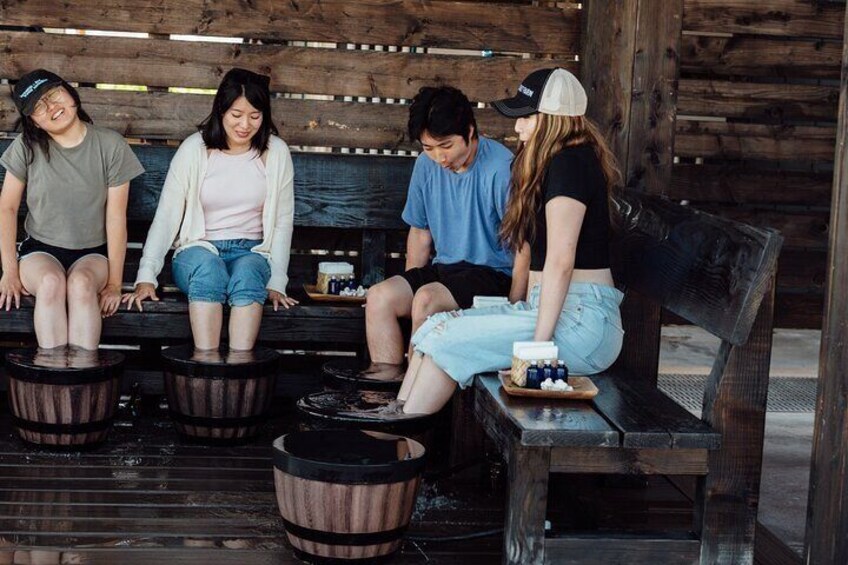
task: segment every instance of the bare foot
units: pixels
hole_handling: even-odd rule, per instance
[[[389,382],[392,381],[400,381],[404,379],[405,370],[403,364],[377,363],[375,362],[360,373],[360,377],[369,380]]]

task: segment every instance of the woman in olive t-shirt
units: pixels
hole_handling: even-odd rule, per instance
[[[95,126],[82,107],[77,91],[63,79],[46,70],[38,69],[23,76],[15,85],[12,97],[21,117],[22,131],[0,158],[0,162],[6,170],[0,201],[0,258],[2,265],[0,284],[0,309],[19,307],[21,294],[35,295],[34,325],[39,346],[48,349],[70,345],[92,350],[97,349],[101,331],[101,317],[114,315],[119,305],[127,236],[126,210],[130,180],[143,172],[143,168],[121,135],[116,132]],[[25,223],[26,236],[16,255],[17,215],[25,190],[28,211]]]

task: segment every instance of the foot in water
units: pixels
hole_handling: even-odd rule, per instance
[[[405,368],[403,364],[379,363],[374,362],[367,368],[360,373],[361,378],[370,380],[387,382],[394,381],[402,381],[405,374]]]

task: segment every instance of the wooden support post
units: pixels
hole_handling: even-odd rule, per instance
[[[624,185],[657,194],[667,192],[671,173],[679,68],[679,53],[683,6],[682,0],[635,0],[624,2],[610,2],[606,0],[588,0],[584,4],[582,62],[582,79],[589,97],[588,116],[599,125],[619,161]],[[661,308],[656,304],[630,292],[623,308],[625,343],[617,367],[624,367],[649,383],[656,384],[661,328]]]
[[[701,563],[719,563],[752,564],[754,555],[754,537],[756,526],[772,340],[774,293],[773,280],[762,301],[747,343],[741,346],[732,346],[729,342],[723,341],[717,359],[707,383],[702,419],[722,434],[722,447],[710,453],[709,472],[703,490],[705,494],[702,507],[695,512],[703,518]]]
[[[550,448],[535,447],[529,448],[514,444],[507,455],[509,487],[507,506],[508,512],[505,519],[503,563],[511,565],[541,565],[545,563],[545,520],[550,462]]]
[[[842,73],[839,104],[831,211],[827,290],[820,355],[818,390],[805,543],[805,562],[811,564],[848,563],[848,408],[845,403],[848,396],[848,294],[848,262],[844,259],[848,253],[848,41],[843,46]],[[848,18],[846,18],[844,37],[848,38]]]

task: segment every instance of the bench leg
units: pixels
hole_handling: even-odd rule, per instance
[[[519,446],[513,446],[508,455],[509,489],[505,522],[503,563],[513,565],[542,565],[545,559],[545,520],[550,462],[550,448],[530,448]]]

